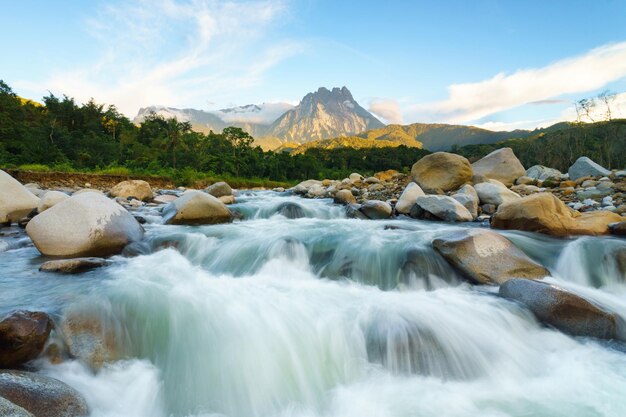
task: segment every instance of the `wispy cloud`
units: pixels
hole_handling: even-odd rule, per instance
[[[381,118],[385,121],[389,123],[396,124],[403,124],[403,119],[402,112],[399,104],[397,101],[389,99],[374,99],[370,101],[368,110],[372,113]]]
[[[243,2],[206,0],[129,0],[107,5],[94,17],[87,22],[88,33],[94,37],[101,52],[98,60],[70,71],[64,70],[37,84],[56,93],[65,93],[81,101],[94,97],[100,102],[114,103],[126,114],[133,115],[139,107],[151,104],[188,105],[228,99],[237,92],[260,83],[267,71],[285,59],[300,52],[304,45],[288,40],[265,39],[268,32],[285,16],[287,8],[284,0],[268,0]]]
[[[499,112],[533,102],[539,102],[554,99],[564,95],[588,92],[601,88],[609,83],[620,79],[626,76],[626,41],[602,46],[591,50],[582,55],[558,61],[541,68],[522,69],[510,74],[500,73],[489,79],[473,83],[455,84],[448,87],[449,94],[447,99],[438,102],[413,105],[404,110],[410,119],[417,120],[464,123],[480,119]]]

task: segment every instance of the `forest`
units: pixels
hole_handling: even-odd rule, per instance
[[[291,182],[312,178],[342,178],[354,171],[368,174],[387,169],[405,170],[429,151],[402,146],[393,148],[371,149],[342,149],[328,150],[312,149],[300,155],[277,152],[265,152],[259,147],[253,146],[253,138],[240,128],[230,127],[219,133],[210,132],[206,134],[193,131],[189,123],[152,114],[137,126],[112,105],[97,104],[94,100],[79,105],[72,97],[48,95],[39,103],[21,98],[4,82],[0,80],[0,167],[61,171],[91,171],[103,173],[127,173],[169,176],[178,182],[189,182],[201,176],[265,179],[275,181]]]

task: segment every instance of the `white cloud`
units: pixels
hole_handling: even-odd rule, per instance
[[[557,61],[542,68],[522,69],[510,74],[500,73],[489,79],[473,83],[455,84],[448,87],[449,95],[447,99],[438,102],[413,105],[406,109],[411,119],[442,122],[463,123],[483,118],[492,114],[533,102],[539,102],[570,94],[578,94],[599,89],[611,82],[618,80],[626,76],[626,41],[602,46],[591,50],[582,55]]]
[[[102,9],[98,15],[88,21],[89,32],[97,41],[97,46],[102,51],[98,61],[69,71],[65,69],[38,83],[15,82],[15,86],[67,94],[83,102],[94,96],[96,101],[116,104],[126,115],[133,116],[140,107],[156,104],[183,106],[210,101],[226,101],[232,94],[260,83],[267,71],[285,59],[301,51],[302,45],[288,40],[268,42],[264,37],[285,14],[286,8],[283,0],[269,0],[244,2],[204,0],[130,0],[111,4]]]
[[[403,118],[399,103],[397,101],[388,99],[374,99],[370,101],[368,110],[372,113],[389,123],[396,124],[403,124]]]

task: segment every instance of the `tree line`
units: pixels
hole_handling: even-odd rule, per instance
[[[157,175],[177,173],[201,173],[209,175],[248,178],[264,178],[276,181],[292,181],[313,178],[338,178],[347,176],[350,172],[358,171],[364,174],[389,169],[405,170],[428,151],[403,146],[378,149],[342,149],[328,150],[312,149],[303,154],[295,155],[279,152],[266,152],[253,144],[254,139],[240,128],[228,127],[220,133],[212,132],[205,134],[193,131],[190,122],[164,118],[156,114],[150,114],[138,125],[119,112],[115,106],[96,103],[93,99],[83,105],[68,96],[58,97],[52,94],[44,97],[42,104],[19,98],[6,83],[0,80],[0,165],[6,167],[19,167],[26,164],[40,164],[54,169],[103,170],[121,167],[131,171]]]

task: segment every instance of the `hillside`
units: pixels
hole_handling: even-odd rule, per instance
[[[366,148],[376,148],[397,147],[401,145],[419,149],[423,148],[420,142],[413,140],[405,142],[388,138],[380,138],[374,139],[364,138],[357,136],[351,136],[347,137],[341,137],[310,142],[295,147],[291,143],[291,147],[287,146],[282,146],[276,150],[290,152],[295,155],[304,153],[311,149],[316,149],[331,150],[341,148],[363,149]]]

